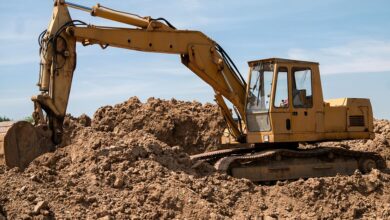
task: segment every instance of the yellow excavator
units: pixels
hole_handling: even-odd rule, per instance
[[[314,143],[328,141],[351,139],[369,139],[374,137],[372,108],[369,100],[360,98],[343,98],[324,101],[318,63],[277,58],[263,59],[248,62],[250,68],[247,83],[243,78],[232,60],[221,46],[199,31],[179,30],[163,18],[144,17],[111,9],[98,4],[91,8],[61,0],[56,0],[49,27],[39,37],[41,63],[38,84],[40,94],[31,98],[34,104],[34,124],[21,121],[0,124],[0,161],[10,167],[26,168],[33,159],[46,152],[54,150],[60,144],[63,133],[63,123],[67,108],[73,75],[76,65],[76,43],[80,42],[84,46],[99,45],[103,48],[114,47],[141,51],[174,54],[179,55],[182,63],[214,89],[216,101],[227,124],[222,140],[223,149],[190,156],[196,165],[205,162],[213,164],[217,170],[239,178],[246,178],[256,182],[326,176],[341,174],[351,175],[357,168],[366,173],[374,168],[383,169],[386,165],[382,157],[375,153],[354,151],[338,148],[324,148],[304,149],[298,148],[299,143]],[[67,8],[72,8],[88,12],[92,15],[131,26],[122,28],[91,25],[78,20],[72,20]],[[226,100],[232,104],[232,110],[228,107]]]

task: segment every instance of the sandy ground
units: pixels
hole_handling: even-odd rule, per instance
[[[215,172],[214,168],[206,164],[194,169],[188,155],[200,152],[219,143],[219,137],[225,125],[215,105],[173,100],[168,101],[150,98],[146,103],[142,103],[134,97],[121,104],[103,107],[97,110],[92,119],[82,116],[78,118],[68,117],[65,123],[66,131],[64,145],[55,152],[46,154],[38,158],[23,172],[15,168],[9,170],[0,165],[0,219],[171,219],[330,219],[339,218],[390,219],[390,174],[376,170],[364,175],[358,172],[351,176],[342,176],[278,182],[271,186],[255,184],[245,179],[238,179]],[[376,136],[374,140],[333,142],[320,144],[343,147],[348,149],[374,151],[379,153],[390,162],[390,122],[385,120],[376,120],[375,125]]]

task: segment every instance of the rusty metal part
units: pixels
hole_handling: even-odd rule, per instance
[[[51,140],[51,131],[48,130],[42,127],[34,127],[31,123],[24,121],[17,122],[0,122],[0,163],[8,166],[9,168],[18,167],[21,169],[25,169],[31,161],[42,154],[47,152],[53,149],[54,145]]]
[[[382,169],[386,168],[386,163],[380,155],[372,152],[364,152],[348,150],[341,148],[318,148],[314,149],[305,149],[294,150],[286,149],[278,149],[264,150],[254,153],[252,148],[252,153],[244,153],[244,149],[223,150],[191,156],[192,159],[206,161],[214,163],[216,170],[226,173],[238,178],[246,178],[252,181],[257,182],[281,180],[329,176],[334,176],[338,174],[347,175],[353,174],[355,170],[359,169],[362,173],[368,173],[372,168]]]

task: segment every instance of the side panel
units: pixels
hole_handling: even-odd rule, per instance
[[[347,120],[348,127],[348,131],[367,131],[372,132],[373,130],[373,115],[372,113],[370,101],[367,99],[348,99],[347,105],[348,107],[348,122]]]
[[[316,112],[316,132],[320,134],[321,133],[323,133],[325,129],[324,120],[324,113],[323,111],[321,112]]]
[[[315,133],[316,131],[316,114],[314,109],[312,108],[294,108],[292,114],[292,129],[294,133]]]
[[[272,115],[272,127],[277,128],[274,133],[277,134],[291,134],[292,131],[291,126],[291,114],[288,112],[273,112]]]
[[[327,106],[326,108],[325,106],[324,120],[325,128],[325,132],[346,132],[346,126],[347,108],[344,106],[334,106],[336,107],[331,106]]]
[[[325,135],[326,139],[334,140],[341,139],[365,139],[374,137],[373,128],[373,116],[370,102],[368,99],[352,98],[341,98],[339,99],[327,100],[325,108],[325,116],[324,120],[325,126]]]

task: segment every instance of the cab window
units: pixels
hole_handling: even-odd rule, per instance
[[[277,76],[276,89],[274,102],[274,106],[278,108],[288,108],[289,105],[288,100],[288,71],[286,67],[279,67],[278,69]]]
[[[293,105],[294,107],[303,108],[310,108],[313,106],[312,91],[312,72],[310,68],[304,67],[296,67],[292,68],[292,95],[293,101],[292,99]]]
[[[272,85],[273,73],[273,64],[260,64],[260,65],[253,67],[251,75],[249,96],[247,108],[249,112],[268,112],[270,105],[270,97]]]

